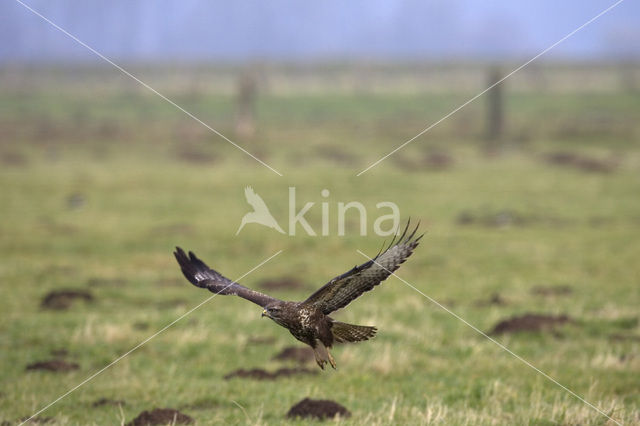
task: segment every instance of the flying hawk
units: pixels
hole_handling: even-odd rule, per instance
[[[250,289],[230,280],[208,266],[191,252],[187,255],[180,247],[176,247],[174,254],[186,278],[197,287],[205,288],[214,293],[222,295],[236,295],[255,303],[264,308],[262,314],[289,330],[294,337],[312,348],[318,365],[323,369],[328,361],[335,370],[336,364],[329,350],[336,343],[365,341],[373,337],[377,331],[376,327],[348,324],[333,320],[328,314],[346,306],[365,292],[372,289],[388,277],[411,255],[422,235],[415,237],[418,226],[408,235],[409,222],[401,236],[392,240],[386,250],[382,250],[374,259],[357,266],[345,273],[334,278],[302,302],[283,301]]]

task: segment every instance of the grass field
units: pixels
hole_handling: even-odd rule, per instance
[[[191,250],[232,279],[240,276],[282,249],[282,253],[241,281],[254,288],[264,280],[292,276],[301,280],[301,288],[269,290],[274,296],[297,300],[364,259],[357,249],[374,256],[384,239],[371,234],[378,201],[395,201],[404,217],[420,218],[425,235],[419,248],[397,275],[485,333],[502,320],[524,314],[567,315],[570,321],[555,327],[493,336],[502,344],[623,424],[640,424],[640,196],[640,98],[637,93],[517,93],[507,96],[507,129],[500,155],[488,157],[481,153],[484,111],[480,100],[360,177],[356,174],[474,94],[349,94],[261,96],[258,102],[257,136],[238,142],[284,174],[279,177],[155,96],[136,91],[80,90],[72,94],[52,87],[47,90],[7,93],[0,98],[0,236],[0,311],[0,422],[19,423],[211,296],[183,279],[171,253],[176,244]],[[160,407],[176,408],[202,424],[303,424],[283,418],[291,406],[305,397],[336,400],[353,414],[341,424],[614,424],[606,418],[399,280],[392,278],[334,316],[342,321],[379,326],[378,336],[370,342],[334,348],[338,369],[318,372],[267,381],[223,377],[239,368],[273,370],[297,364],[271,359],[286,346],[302,346],[287,331],[260,316],[261,308],[239,299],[217,296],[37,416],[54,424],[117,424],[129,422],[142,411]],[[307,217],[317,232],[321,226],[321,201],[329,203],[331,235],[310,237],[299,229],[295,238],[252,224],[235,236],[241,218],[249,209],[242,191],[250,185],[265,199],[275,217],[286,226],[288,187],[296,187],[299,203],[316,202]],[[176,101],[226,135],[233,136],[233,98],[227,95],[177,95]],[[348,216],[347,236],[336,236],[337,202],[361,201],[369,212],[368,237],[359,236],[356,215]],[[41,303],[49,291],[78,290],[93,300],[74,300],[70,305],[48,310]],[[55,358],[79,366],[68,371],[26,370],[27,365]],[[428,161],[433,152],[447,159],[441,165]]]

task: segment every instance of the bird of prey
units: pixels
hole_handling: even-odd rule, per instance
[[[298,340],[310,346],[313,350],[317,364],[323,369],[328,361],[335,370],[336,364],[330,350],[334,343],[353,342],[363,341],[373,337],[377,331],[376,327],[348,324],[332,319],[329,314],[347,305],[365,292],[371,290],[388,277],[412,254],[422,236],[415,236],[418,226],[409,234],[409,221],[404,231],[399,238],[394,237],[386,250],[382,250],[372,259],[332,279],[305,300],[300,302],[280,300],[243,286],[230,280],[208,266],[191,252],[187,255],[181,248],[177,247],[174,253],[184,275],[192,284],[220,295],[236,295],[248,300],[264,308],[262,314],[288,330]]]
[[[242,228],[249,223],[257,223],[274,229],[283,234],[285,233],[270,212],[263,199],[248,185],[245,189],[245,197],[248,203],[253,207],[254,211],[248,213],[243,216],[241,223],[236,233],[237,236]]]

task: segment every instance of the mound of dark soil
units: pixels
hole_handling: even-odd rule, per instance
[[[43,299],[40,306],[45,309],[62,310],[66,310],[72,305],[75,300],[80,299],[89,302],[94,300],[93,294],[85,290],[55,290],[47,294]]]
[[[304,287],[302,283],[298,280],[294,278],[285,276],[285,277],[276,278],[264,280],[258,284],[260,287],[266,290],[283,289],[296,289]]]
[[[343,406],[331,400],[315,400],[306,398],[292,406],[287,415],[288,418],[302,417],[303,418],[313,418],[322,419],[333,418],[338,415],[345,418],[350,417],[351,413]]]
[[[0,155],[0,161],[3,165],[16,166],[25,166],[28,162],[26,156],[17,152],[2,152]]]
[[[150,328],[150,324],[147,322],[141,321],[140,321],[133,323],[133,325],[132,325],[134,329],[142,331],[147,330]]]
[[[163,409],[157,408],[150,411],[144,411],[137,416],[137,417],[127,424],[127,426],[149,426],[156,425],[179,424],[191,424],[195,421],[190,417],[174,409]]]
[[[284,377],[289,377],[299,375],[314,375],[318,373],[317,371],[305,368],[281,368],[273,372],[270,372],[263,369],[252,369],[248,370],[242,369],[236,370],[224,376],[224,379],[227,380],[238,377],[241,378],[248,378],[258,380],[275,380]]]
[[[63,360],[57,359],[41,361],[30,364],[26,368],[26,370],[39,370],[54,371],[58,372],[63,371],[69,371],[78,369],[79,365],[76,363],[71,363]]]
[[[618,165],[616,161],[609,159],[600,159],[569,152],[556,152],[545,155],[545,159],[548,163],[556,165],[572,167],[586,172],[607,173],[613,172],[617,167]]]
[[[284,361],[293,361],[302,364],[309,362],[314,360],[314,356],[312,348],[307,347],[300,347],[290,346],[286,347],[272,358],[273,360]]]
[[[357,164],[357,159],[354,155],[347,152],[337,147],[333,146],[328,146],[324,145],[317,148],[316,151],[319,157],[332,162],[339,165],[350,166]]]
[[[197,165],[208,165],[216,162],[220,159],[215,154],[202,148],[202,146],[197,143],[181,143],[176,150],[175,155],[177,158],[185,162]]]
[[[507,305],[507,303],[498,293],[494,293],[487,299],[482,299],[475,302],[475,306],[481,307],[492,306],[503,306]]]
[[[444,152],[435,151],[424,154],[424,156],[416,156],[400,155],[394,156],[394,160],[395,164],[406,171],[421,171],[425,170],[438,171],[449,169],[454,165],[454,160],[452,156]]]
[[[444,152],[435,151],[427,154],[424,159],[424,163],[427,168],[434,170],[443,170],[451,168],[454,164],[454,160],[452,156]]]
[[[126,402],[122,400],[115,400],[107,398],[100,398],[92,403],[93,408],[94,407],[109,406],[117,406],[121,405],[122,406],[126,405]]]
[[[77,209],[81,208],[85,205],[86,201],[86,197],[84,194],[80,193],[73,193],[69,195],[68,195],[66,199],[66,203],[68,208],[71,209]]]
[[[539,314],[525,314],[525,315],[514,317],[500,322],[488,333],[494,335],[506,333],[514,333],[526,331],[532,332],[553,329],[555,326],[564,324],[571,321],[567,315],[563,315],[555,316]]]
[[[618,333],[609,335],[609,339],[613,341],[619,341],[624,342],[622,341],[640,342],[640,335],[621,334]]]
[[[538,286],[532,288],[531,291],[532,294],[540,296],[565,296],[570,294],[574,291],[571,287],[567,286]]]

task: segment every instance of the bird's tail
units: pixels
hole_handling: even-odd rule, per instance
[[[333,334],[334,340],[338,343],[353,342],[364,341],[374,337],[377,331],[376,327],[348,324],[336,321],[334,321],[331,330]]]

